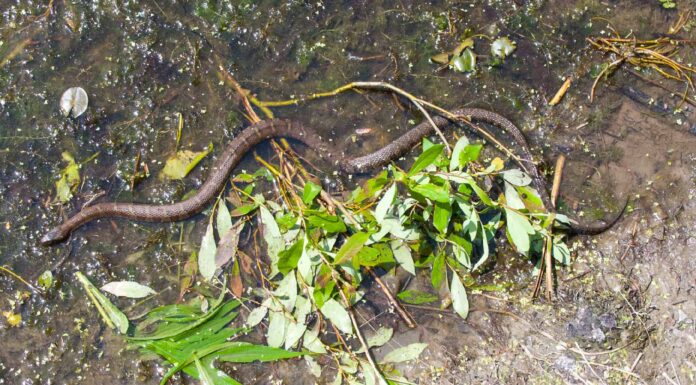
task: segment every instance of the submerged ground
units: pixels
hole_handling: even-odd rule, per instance
[[[419,326],[415,331],[401,327],[391,346],[425,340],[430,346],[418,362],[401,368],[408,379],[420,384],[696,383],[696,185],[696,122],[693,105],[680,106],[680,97],[621,70],[599,85],[594,103],[587,101],[594,75],[610,59],[588,48],[587,38],[616,30],[645,40],[666,34],[693,2],[678,0],[676,9],[665,9],[659,1],[566,1],[376,2],[191,2],[187,5],[166,1],[92,3],[52,2],[50,10],[43,4],[2,1],[0,8],[0,263],[33,284],[45,270],[52,270],[58,283],[46,296],[27,293],[28,287],[9,275],[0,272],[0,311],[22,315],[16,327],[0,316],[0,384],[157,384],[161,368],[124,349],[122,340],[106,329],[73,276],[81,270],[99,284],[117,278],[146,282],[160,290],[177,283],[177,272],[206,229],[202,214],[183,223],[147,225],[107,219],[80,229],[68,243],[46,248],[36,244],[42,233],[92,199],[147,202],[173,202],[201,184],[211,160],[207,159],[182,182],[165,182],[156,177],[165,159],[174,151],[179,112],[185,121],[180,148],[199,151],[212,142],[216,153],[247,124],[236,94],[223,77],[228,72],[260,99],[273,100],[330,89],[355,80],[386,81],[445,107],[472,106],[489,108],[505,115],[524,129],[539,160],[551,165],[561,152],[569,157],[561,192],[567,205],[591,220],[618,209],[626,196],[630,198],[629,210],[616,227],[599,236],[573,238],[574,264],[557,272],[557,301],[531,300],[531,263],[506,254],[482,279],[492,282],[513,282],[509,291],[471,295],[473,312],[465,322],[449,313],[412,309]],[[388,143],[421,118],[401,109],[388,94],[351,93],[298,106],[273,109],[277,116],[296,118],[319,130],[349,154],[362,154]],[[485,39],[477,40],[478,68],[474,73],[459,73],[429,62],[432,55],[453,49],[468,31],[493,37],[507,36],[518,44],[513,56],[493,67]],[[301,360],[272,364],[251,364],[235,370],[245,384],[325,382],[311,376]],[[55,182],[63,166],[62,152],[70,152],[81,165],[82,182],[68,204],[55,203]],[[65,88],[83,86],[90,100],[87,112],[76,120],[62,117],[57,103]],[[129,177],[138,153],[153,174],[131,191]],[[568,76],[575,80],[560,104],[551,108],[547,103]],[[393,314],[375,313],[369,327],[396,322]],[[696,19],[691,14],[679,38],[692,39]],[[677,58],[686,65],[692,62],[695,50],[687,44]],[[239,168],[254,170],[259,165],[249,156]],[[682,91],[683,83],[662,82],[667,88]],[[368,137],[352,137],[361,128],[372,128]],[[257,151],[264,157],[271,153],[263,144]],[[662,81],[648,70],[645,77]]]

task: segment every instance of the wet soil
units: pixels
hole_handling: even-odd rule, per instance
[[[693,2],[677,0],[677,10],[664,10],[657,1],[580,1],[364,2],[187,2],[121,2],[86,4],[55,2],[49,14],[44,3],[0,1],[0,263],[35,285],[39,274],[52,269],[58,283],[45,295],[37,295],[7,274],[0,273],[0,310],[21,314],[22,322],[14,328],[0,316],[0,384],[157,384],[164,369],[126,349],[121,338],[105,327],[73,277],[80,270],[98,284],[117,279],[142,281],[159,290],[178,285],[178,271],[205,231],[204,214],[181,223],[149,225],[107,219],[83,227],[66,243],[51,248],[39,247],[36,240],[48,229],[92,199],[146,202],[175,202],[202,183],[212,159],[208,159],[182,182],[164,182],[156,176],[175,146],[179,112],[185,121],[180,149],[202,150],[212,141],[215,154],[245,126],[243,110],[219,69],[220,65],[261,99],[277,99],[331,89],[353,80],[384,80],[452,110],[463,105],[488,108],[506,115],[526,132],[540,163],[551,165],[561,152],[568,157],[562,189],[562,206],[591,221],[618,210],[626,197],[630,208],[615,228],[598,236],[572,238],[573,264],[556,270],[557,298],[552,302],[530,299],[534,281],[531,262],[501,251],[494,266],[479,278],[485,283],[513,283],[505,292],[471,293],[472,314],[466,321],[437,309],[409,308],[420,326],[409,331],[389,309],[377,290],[359,310],[367,333],[383,324],[398,327],[394,338],[376,356],[412,342],[428,342],[428,348],[418,362],[396,366],[407,379],[419,384],[696,384],[696,125],[695,106],[679,104],[679,97],[620,70],[599,85],[595,103],[588,103],[592,68],[611,59],[587,48],[586,36],[608,34],[606,19],[620,32],[648,39],[666,31]],[[421,119],[382,93],[351,93],[298,106],[274,109],[276,116],[296,118],[317,129],[352,155],[382,147]],[[466,29],[492,36],[508,36],[518,44],[515,54],[498,66],[487,66],[489,47],[485,40],[476,40],[479,68],[473,75],[438,69],[428,57],[456,46]],[[271,364],[251,364],[225,368],[246,384],[306,384],[331,382],[331,374],[315,380],[301,359]],[[98,155],[80,167],[81,183],[68,204],[55,203],[55,185],[66,150],[79,162]],[[57,105],[63,90],[75,86],[86,88],[91,102],[86,114],[76,119],[62,118]],[[129,177],[139,152],[153,174],[131,190]],[[568,75],[575,79],[561,104],[551,108],[547,103]],[[682,91],[684,85],[665,81],[648,71],[643,74],[671,89]],[[694,47],[683,47],[678,60],[693,63]],[[373,128],[369,137],[350,138],[357,128]],[[254,170],[259,166],[250,155],[238,169]],[[411,281],[409,289],[428,282],[426,273]],[[678,36],[693,40],[692,24]],[[256,149],[261,156],[271,155],[267,144]],[[648,98],[625,93],[630,86]],[[176,377],[174,383],[191,383],[191,379]],[[165,304],[176,292],[159,298]]]

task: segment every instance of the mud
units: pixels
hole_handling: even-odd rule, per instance
[[[182,182],[163,182],[156,177],[165,159],[174,151],[178,111],[186,118],[180,149],[202,150],[212,141],[216,153],[246,124],[233,90],[222,82],[217,69],[220,64],[261,99],[277,99],[329,89],[354,80],[385,80],[450,109],[464,105],[490,108],[507,116],[525,130],[541,163],[551,166],[560,152],[568,157],[562,189],[562,209],[575,210],[590,221],[618,209],[627,196],[630,208],[614,229],[593,238],[573,238],[573,266],[556,269],[557,298],[552,302],[530,299],[535,280],[531,262],[501,250],[494,265],[478,278],[484,283],[513,285],[503,292],[471,292],[472,313],[467,321],[437,309],[410,308],[419,326],[409,331],[390,310],[376,289],[359,311],[367,334],[384,324],[398,328],[394,338],[376,356],[416,341],[430,344],[419,361],[395,367],[412,382],[423,384],[696,384],[696,169],[696,106],[680,105],[679,97],[620,70],[599,85],[595,103],[588,102],[592,68],[609,59],[587,48],[586,37],[609,31],[604,18],[620,31],[646,38],[665,32],[693,2],[677,0],[677,10],[663,10],[658,1],[532,1],[412,2],[406,0],[391,2],[196,2],[122,2],[87,4],[58,2],[44,19],[45,4],[3,1],[0,11],[0,263],[34,284],[41,272],[52,269],[58,284],[43,297],[8,275],[0,273],[0,310],[21,314],[22,324],[13,328],[0,316],[0,384],[157,384],[164,368],[125,349],[122,339],[106,329],[73,277],[76,271],[86,272],[98,285],[113,279],[134,279],[160,289],[177,285],[177,272],[206,229],[203,214],[178,224],[143,224],[106,220],[86,226],[60,247],[38,247],[39,235],[93,198],[128,201],[172,202],[201,184],[210,158]],[[273,111],[279,116],[296,118],[320,130],[355,155],[383,146],[421,118],[382,93],[351,94]],[[517,51],[499,67],[486,67],[487,43],[477,41],[480,69],[471,75],[439,70],[428,60],[431,55],[454,48],[467,27],[478,33],[507,36],[516,41]],[[301,360],[269,364],[251,364],[225,368],[245,384],[306,384],[331,382],[331,374],[315,380]],[[70,203],[52,204],[63,151],[70,151],[79,162],[97,153],[96,160],[81,166],[82,181]],[[91,101],[86,115],[74,120],[62,119],[57,107],[61,92],[71,86],[84,86]],[[131,190],[129,175],[139,151],[154,174]],[[563,101],[553,108],[547,104],[567,75],[575,79]],[[679,55],[684,64],[694,61],[694,47],[686,46]],[[428,276],[422,273],[408,287],[427,287]],[[359,128],[372,128],[371,136],[348,139]],[[251,170],[259,166],[249,157],[239,168]],[[27,44],[7,62],[2,61],[26,40]],[[681,38],[694,39],[692,30],[679,32]],[[663,82],[669,88],[682,91],[682,84]],[[259,146],[259,155],[270,155],[268,146]],[[633,98],[622,92],[627,86],[636,91]],[[191,383],[191,379],[175,377],[174,383]]]

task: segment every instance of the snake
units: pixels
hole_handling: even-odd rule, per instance
[[[424,121],[387,145],[367,155],[348,159],[335,151],[315,130],[296,121],[285,119],[270,119],[251,124],[230,142],[211,168],[208,177],[195,194],[185,200],[170,204],[151,204],[116,202],[103,202],[84,207],[77,213],[49,231],[40,240],[40,244],[46,246],[64,241],[74,230],[89,222],[100,218],[115,217],[147,222],[169,222],[178,221],[192,216],[204,210],[226,185],[229,175],[249,150],[265,140],[280,137],[292,139],[302,143],[316,152],[319,156],[336,165],[346,174],[361,174],[394,161],[406,154],[425,137],[433,134],[435,130],[432,123],[440,129],[454,123],[449,119],[439,116],[432,116],[432,122]],[[521,130],[505,117],[494,112],[478,108],[464,108],[453,111],[453,115],[498,126],[511,135],[520,149],[520,166],[530,175],[532,182],[546,208],[554,207],[551,202],[546,181],[534,164],[530,148]],[[569,226],[570,232],[577,234],[598,234],[613,226],[621,216],[626,207],[605,223],[582,224],[573,220]]]

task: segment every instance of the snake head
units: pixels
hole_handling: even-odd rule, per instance
[[[48,246],[59,242],[65,239],[69,235],[62,231],[60,227],[55,227],[43,236],[40,240],[40,244],[43,246]]]

